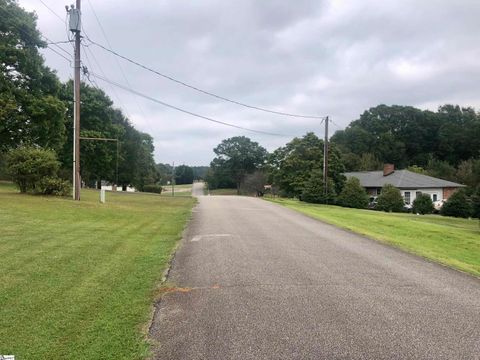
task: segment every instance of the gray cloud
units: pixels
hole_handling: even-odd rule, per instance
[[[331,116],[338,125],[345,126],[366,109],[381,103],[411,105],[433,109],[444,102],[479,107],[480,73],[478,37],[480,30],[480,2],[472,0],[390,1],[309,1],[218,1],[96,1],[91,0],[112,45],[116,51],[158,70],[213,92],[251,104],[283,111]],[[157,161],[207,165],[213,156],[212,148],[224,138],[237,135],[246,135],[272,150],[290,140],[254,134],[209,123],[174,111],[117,89],[118,100],[111,88],[99,82],[116,103],[126,111],[137,128],[150,133],[155,139]],[[243,108],[199,94],[121,61],[122,66],[133,88],[162,100],[198,113],[242,126],[291,135],[299,135],[312,130],[323,136],[323,131],[316,120],[280,117]],[[38,13],[40,31],[53,40],[64,40],[66,36],[65,26],[36,0],[20,0],[21,5]],[[114,58],[91,45],[88,52],[93,71],[100,72],[90,54],[91,50],[108,78],[125,83]],[[101,43],[106,43],[87,0],[83,0],[83,22],[87,35]],[[63,59],[45,49],[46,62],[64,79],[71,77],[71,70]],[[44,0],[63,17],[64,8],[52,0]]]

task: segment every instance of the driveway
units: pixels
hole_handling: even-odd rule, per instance
[[[155,343],[154,359],[243,359],[480,359],[480,280],[318,221],[277,205],[255,198],[228,196],[201,196],[181,247],[177,254],[168,280],[177,286],[164,296],[157,306],[150,334]]]

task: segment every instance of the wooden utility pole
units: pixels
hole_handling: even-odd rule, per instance
[[[323,177],[324,185],[325,199],[327,199],[328,195],[328,130],[329,118],[328,115],[325,119],[325,130],[324,145],[324,149],[323,170]]]
[[[74,52],[74,110],[73,133],[73,196],[74,200],[80,200],[80,190],[81,186],[80,171],[80,72],[81,68],[80,51],[81,37],[80,33],[81,27],[81,0],[76,0],[76,8],[68,9],[70,15],[69,24],[70,29],[74,34],[75,39]]]

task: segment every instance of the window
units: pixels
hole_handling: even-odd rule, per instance
[[[404,192],[404,200],[405,204],[410,204],[410,200],[412,199],[410,199],[411,193],[409,192]]]
[[[417,191],[416,193],[416,197],[420,196],[422,193],[421,191]]]
[[[432,201],[434,202],[438,200],[437,195],[438,194],[432,194]]]

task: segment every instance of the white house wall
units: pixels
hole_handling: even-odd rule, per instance
[[[405,199],[405,194],[406,192],[410,192],[410,204],[411,202],[412,204],[416,197],[416,193],[419,192],[430,195],[430,197],[434,202],[434,196],[436,193],[437,199],[435,200],[443,200],[443,188],[430,188],[428,189],[400,189],[403,198]]]

